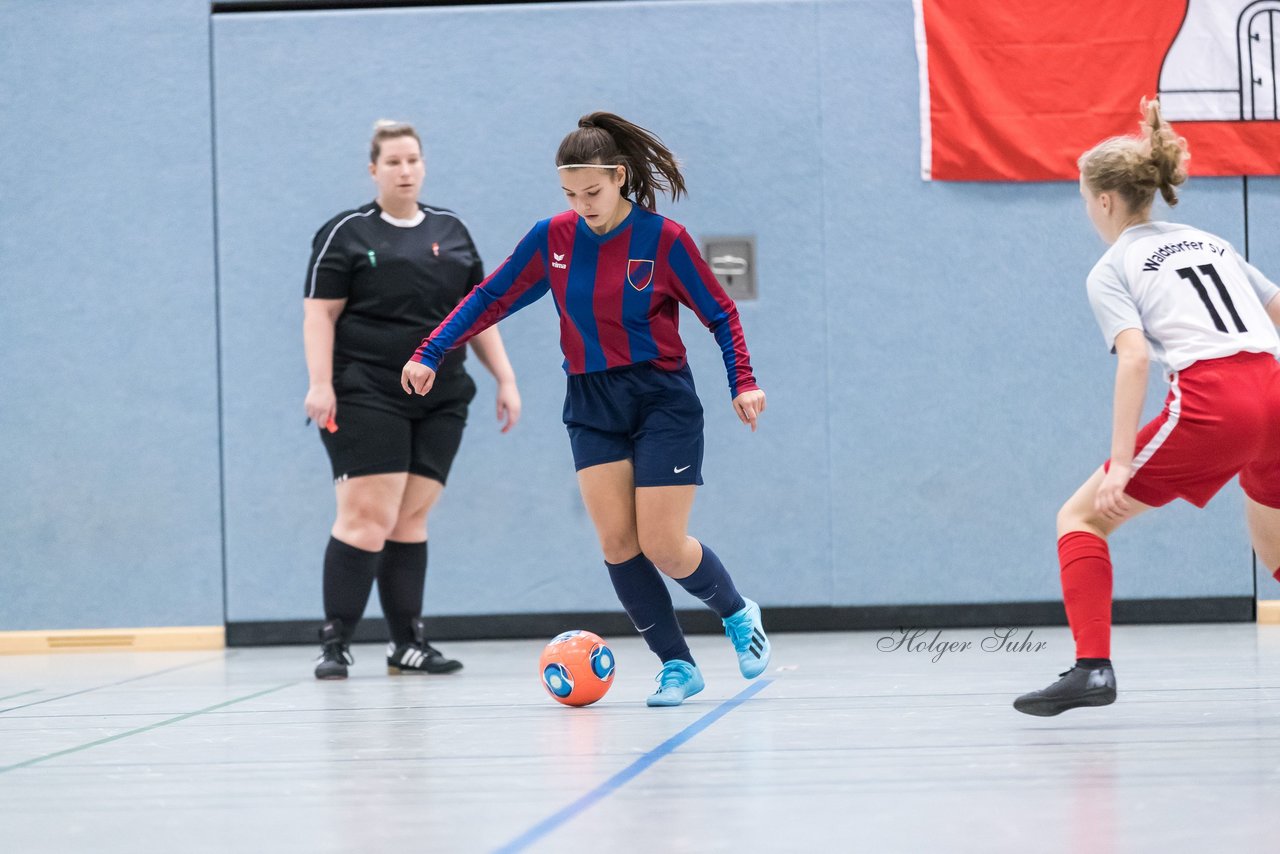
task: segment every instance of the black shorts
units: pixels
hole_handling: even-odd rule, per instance
[[[703,412],[688,365],[672,372],[659,369],[646,362],[614,369],[569,376],[563,418],[569,433],[576,470],[625,459],[633,460],[635,486],[702,485],[701,467],[703,456]]]
[[[319,431],[330,460],[335,482],[366,475],[408,472],[445,483],[462,438],[469,404],[476,394],[476,385],[467,373],[459,371],[443,383],[438,383],[421,402],[427,406],[411,416],[369,404],[367,399],[356,396],[355,401],[347,400],[339,391],[336,420],[337,432]]]

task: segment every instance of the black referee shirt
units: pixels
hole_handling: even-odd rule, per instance
[[[451,211],[419,204],[426,218],[414,227],[399,226],[382,219],[380,206],[375,201],[352,211],[345,211],[329,221],[315,234],[304,294],[310,298],[348,300],[336,324],[333,363],[335,390],[359,391],[405,397],[399,386],[400,371],[420,343],[484,277],[481,259],[465,224]],[[441,382],[461,371],[466,348],[458,348],[440,365]]]

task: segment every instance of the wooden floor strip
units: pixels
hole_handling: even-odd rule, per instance
[[[175,651],[221,649],[225,647],[225,628],[221,626],[196,626],[192,627],[166,627],[123,629],[91,629],[16,631],[0,632],[0,655],[96,651]]]

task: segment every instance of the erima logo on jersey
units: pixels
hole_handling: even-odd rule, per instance
[[[567,269],[567,264],[562,263],[565,257],[565,254],[552,252],[553,258],[552,267],[556,269],[560,269],[564,270]]]

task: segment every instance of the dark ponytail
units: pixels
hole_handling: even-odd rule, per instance
[[[574,164],[598,164],[606,168],[620,165],[626,167],[626,177],[622,189],[623,195],[628,196],[645,209],[655,210],[657,192],[664,192],[674,201],[687,192],[675,157],[656,135],[612,113],[594,112],[580,118],[576,129],[563,138],[556,155],[556,167]]]

